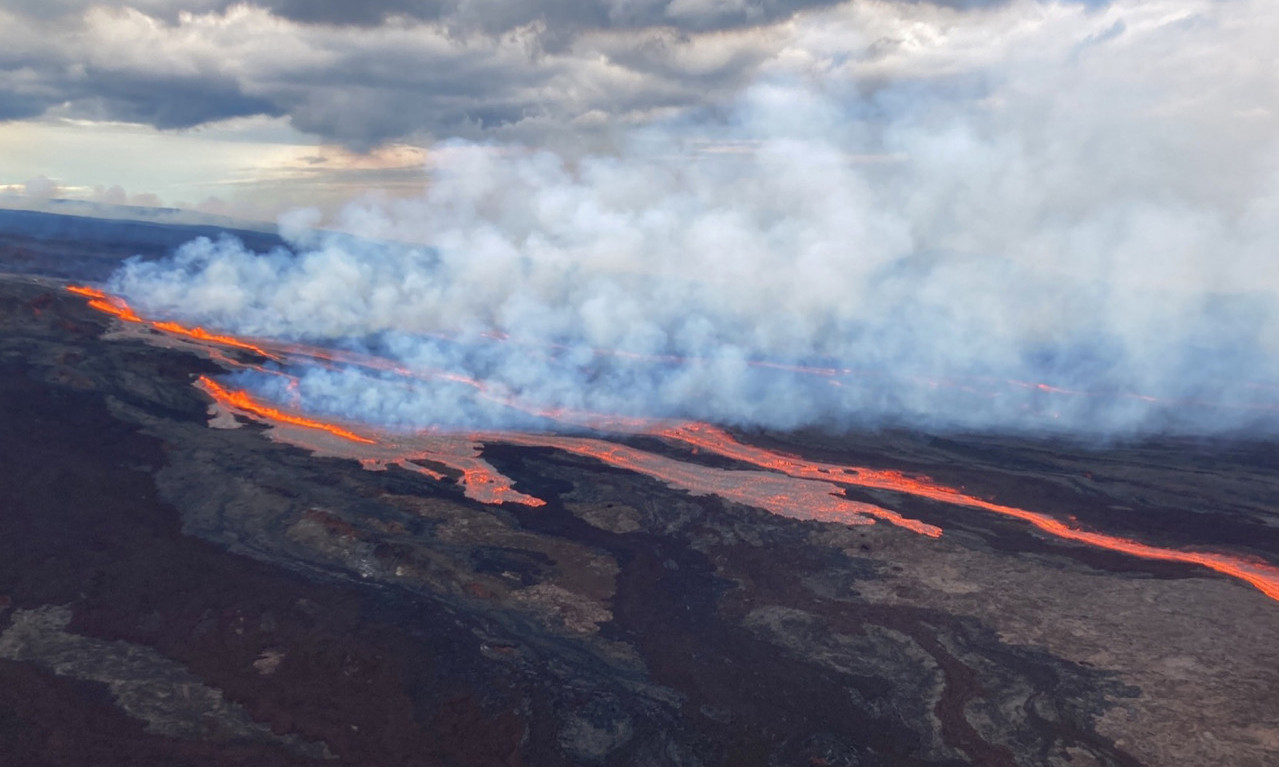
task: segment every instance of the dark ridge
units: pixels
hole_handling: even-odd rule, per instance
[[[111,219],[43,212],[0,209],[0,259],[5,271],[79,280],[104,280],[123,260],[136,255],[149,260],[169,255],[182,245],[200,237],[215,239],[226,236],[234,237],[255,251],[266,251],[286,245],[283,239],[273,233],[205,224],[187,225],[128,219]]]

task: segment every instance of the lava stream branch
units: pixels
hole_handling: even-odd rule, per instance
[[[766,510],[788,518],[834,522],[852,525],[868,524],[877,519],[934,538],[943,534],[941,529],[872,504],[852,501],[842,497],[840,488],[830,482],[790,477],[771,471],[742,471],[711,468],[674,459],[601,439],[503,432],[490,435],[474,435],[479,440],[535,447],[546,447],[599,460],[607,465],[645,475],[695,495],[715,495],[730,501]]]
[[[198,342],[215,344],[251,352],[265,358],[279,360],[278,356],[269,352],[260,345],[250,343],[233,336],[211,332],[200,326],[188,327],[175,322],[145,320],[141,317],[121,298],[109,295],[97,289],[86,286],[71,285],[66,288],[68,292],[88,298],[90,307],[116,317],[125,323],[139,324],[160,332]]]
[[[1149,560],[1198,565],[1247,582],[1272,599],[1279,601],[1279,567],[1230,555],[1163,548],[1133,540],[1072,527],[1049,515],[985,500],[922,477],[911,477],[899,472],[869,469],[806,461],[801,458],[741,443],[722,430],[707,424],[693,423],[660,430],[657,434],[669,440],[680,442],[714,454],[782,472],[792,476],[814,479],[819,478],[845,485],[896,492],[953,505],[979,509],[1021,520],[1052,536]]]
[[[365,437],[347,429],[325,422],[294,415],[258,402],[242,390],[229,390],[206,376],[200,376],[196,384],[218,403],[266,420],[324,432],[355,443],[370,445],[376,444],[376,440]]]
[[[124,301],[90,287],[70,286],[68,291],[87,298],[91,307],[125,321],[198,343],[249,351],[284,364],[346,364],[418,380],[440,380],[466,385],[511,407],[575,427],[594,426],[632,434],[640,433],[758,467],[761,471],[715,469],[669,458],[602,439],[513,432],[452,435],[427,432],[403,438],[380,434],[374,438],[329,422],[310,418],[259,402],[245,391],[228,389],[203,375],[197,384],[222,407],[270,423],[336,438],[334,446],[303,445],[324,453],[353,457],[369,468],[397,465],[439,480],[443,475],[416,462],[436,462],[460,472],[465,495],[485,503],[515,502],[538,507],[546,502],[515,490],[511,481],[479,457],[483,442],[550,448],[595,459],[615,467],[643,474],[696,495],[713,495],[788,517],[857,525],[878,519],[929,537],[941,536],[940,528],[867,503],[855,502],[843,496],[843,488],[853,487],[894,492],[956,506],[979,509],[1022,521],[1053,537],[1149,560],[1198,565],[1249,583],[1270,598],[1279,602],[1279,566],[1225,554],[1171,549],[1073,527],[1049,515],[985,500],[930,480],[893,471],[824,463],[739,442],[722,429],[700,422],[676,424],[559,409],[538,409],[494,391],[485,382],[447,371],[412,371],[390,360],[369,355],[284,343],[252,344],[230,336],[168,322],[152,322],[139,317]],[[1014,382],[1052,393],[1084,394],[1026,382]],[[249,366],[220,353],[214,357],[236,368]],[[808,369],[823,377],[849,372],[844,370]]]
[[[229,389],[203,375],[196,384],[221,407],[277,427],[295,427],[338,439],[337,444],[326,444],[298,437],[286,436],[285,441],[307,448],[317,453],[355,458],[367,469],[377,469],[392,465],[438,480],[446,479],[444,474],[420,465],[420,461],[439,463],[460,472],[459,482],[466,496],[486,504],[516,503],[535,507],[545,505],[544,500],[516,491],[512,482],[480,457],[480,445],[469,439],[449,435],[426,441],[427,445],[402,445],[384,436],[374,439],[329,422],[305,417],[259,402],[246,391]]]

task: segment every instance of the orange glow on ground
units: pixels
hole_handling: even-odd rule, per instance
[[[783,517],[856,525],[871,524],[875,518],[933,538],[943,534],[939,527],[904,517],[893,511],[842,497],[841,488],[829,482],[788,476],[771,471],[746,471],[719,469],[681,461],[623,445],[598,439],[532,434],[500,433],[491,436],[490,441],[535,447],[547,447],[595,459],[608,465],[651,477],[675,488],[697,495],[714,495],[736,503],[766,510]]]
[[[102,312],[112,315],[126,322],[135,323],[140,323],[144,321],[121,299],[107,294],[92,287],[71,285],[66,288],[69,292],[91,299],[87,302],[90,307]]]
[[[71,285],[66,288],[70,292],[90,299],[87,304],[92,308],[114,316],[126,322],[146,325],[155,330],[173,335],[182,336],[196,341],[213,343],[252,352],[273,359],[277,358],[261,347],[232,336],[212,333],[201,327],[190,328],[174,322],[148,321],[139,317],[123,299],[106,294],[92,287]]]
[[[332,423],[301,416],[261,403],[243,390],[230,390],[203,375],[196,382],[219,406],[277,427],[298,427],[340,440],[337,444],[327,444],[283,434],[283,440],[319,453],[357,459],[366,469],[375,470],[395,465],[437,480],[446,479],[444,474],[420,465],[420,461],[442,464],[461,473],[460,482],[467,497],[488,504],[517,503],[535,507],[545,505],[545,501],[515,490],[512,481],[479,457],[481,447],[467,437],[447,436],[427,441],[427,445],[400,444],[387,437],[377,441]]]
[[[500,504],[508,502],[518,503],[534,507],[544,506],[546,502],[539,498],[533,497],[515,490],[510,479],[481,461],[476,460],[478,464],[462,470],[463,474],[461,481],[467,496],[484,503],[493,504]]]
[[[126,304],[108,299],[91,299],[88,303],[89,306],[100,311],[113,315],[123,321],[133,323],[143,323],[142,319],[131,310]]]
[[[723,456],[805,478],[822,478],[839,483],[873,489],[894,491],[953,505],[975,508],[1022,520],[1049,535],[1144,559],[1198,565],[1249,583],[1272,599],[1279,601],[1279,567],[1223,554],[1167,549],[1120,537],[1075,528],[1045,514],[983,500],[923,477],[911,477],[896,471],[875,470],[804,461],[796,457],[740,443],[722,430],[706,424],[688,424],[659,431],[660,436]]]
[[[595,459],[615,467],[643,474],[695,495],[713,495],[787,517],[858,525],[878,519],[928,537],[940,537],[942,529],[871,504],[852,501],[842,495],[845,486],[890,491],[952,505],[983,510],[1025,522],[1054,537],[1149,560],[1198,565],[1249,583],[1270,598],[1279,602],[1279,566],[1225,554],[1176,550],[1073,527],[1049,515],[981,499],[923,477],[909,476],[900,472],[809,461],[797,456],[742,443],[723,430],[705,423],[662,424],[649,420],[559,409],[541,410],[494,391],[484,382],[447,371],[412,371],[390,360],[370,355],[291,344],[272,344],[275,353],[233,337],[168,322],[149,322],[137,316],[124,301],[87,286],[69,286],[66,290],[89,299],[88,305],[123,320],[196,341],[247,350],[282,362],[301,358],[314,362],[353,365],[418,380],[442,380],[474,387],[478,395],[567,425],[655,436],[690,448],[755,466],[763,471],[717,469],[680,461],[601,439],[507,432],[461,435],[422,434],[402,442],[385,435],[376,440],[334,424],[301,416],[258,402],[245,392],[229,390],[203,375],[197,384],[223,407],[277,425],[284,424],[335,437],[347,446],[339,451],[373,469],[395,464],[438,480],[444,475],[415,462],[433,462],[456,469],[467,496],[485,503],[515,502],[538,507],[546,502],[514,490],[511,481],[479,457],[483,442],[550,448]],[[832,377],[854,372],[850,370],[757,363],[762,366]],[[1058,395],[1097,396],[1093,394],[1022,381],[1005,382]],[[247,365],[220,353],[214,358],[234,368]],[[1142,395],[1118,395],[1154,400]]]
[[[84,297],[100,299],[106,298],[107,294],[97,289],[88,286],[70,285],[66,287],[67,291]]]
[[[206,376],[199,376],[198,383],[208,394],[221,404],[259,417],[271,422],[277,422],[325,432],[352,442],[371,445],[376,444],[375,440],[364,437],[349,430],[324,422],[294,415],[257,402],[245,392],[228,390]]]
[[[200,326],[189,328],[176,323],[154,321],[150,323],[153,328],[160,331],[186,336],[194,340],[205,341],[250,351],[265,357],[274,358],[274,356],[259,346],[245,342],[231,336],[211,333]]]

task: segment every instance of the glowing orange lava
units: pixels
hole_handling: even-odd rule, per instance
[[[70,285],[65,288],[68,292],[85,297],[97,299],[103,299],[107,298],[107,294],[97,289],[88,286]]]
[[[254,345],[230,336],[168,322],[150,322],[137,316],[123,300],[86,286],[69,286],[66,290],[89,299],[88,305],[123,320],[196,341],[247,350],[278,361],[352,365],[418,380],[442,380],[470,386],[481,396],[565,424],[633,434],[646,434],[755,467],[763,471],[718,469],[677,460],[602,439],[508,432],[456,435],[425,433],[408,438],[380,435],[376,440],[337,425],[291,413],[256,401],[247,392],[229,390],[204,375],[197,384],[223,407],[274,424],[298,427],[339,439],[339,446],[321,449],[360,460],[369,469],[395,464],[438,480],[444,475],[417,462],[437,463],[457,470],[467,496],[486,503],[518,503],[539,507],[545,501],[514,490],[511,481],[479,457],[484,442],[550,448],[595,459],[615,467],[643,474],[696,495],[713,495],[788,517],[858,525],[878,519],[929,537],[940,537],[942,529],[871,504],[853,501],[842,495],[845,487],[890,491],[961,507],[974,508],[1021,520],[1048,535],[1144,559],[1202,566],[1249,583],[1273,600],[1279,601],[1279,567],[1226,554],[1169,549],[1074,527],[1046,514],[984,500],[928,479],[895,471],[823,463],[737,441],[724,430],[702,423],[663,424],[645,419],[616,417],[565,409],[542,410],[495,391],[484,382],[444,370],[414,371],[390,360],[370,355],[291,344]],[[757,363],[763,366],[829,377],[850,374],[852,370]],[[1009,385],[1036,389],[1053,395],[1101,396],[1037,383],[1008,380]],[[214,358],[231,367],[257,367],[218,353]],[[1133,394],[1125,395],[1149,401],[1154,398]],[[934,382],[930,384],[956,386],[954,382]]]
[[[109,295],[93,287],[72,285],[66,288],[69,292],[89,298],[88,305],[93,308],[116,317],[125,322],[143,324],[157,331],[188,338],[196,341],[213,343],[249,351],[270,358],[277,358],[260,346],[249,343],[232,336],[212,333],[201,327],[190,328],[174,322],[148,321],[139,317],[124,300],[118,297]]]
[[[205,341],[250,351],[264,357],[275,358],[275,356],[259,346],[245,342],[231,336],[211,333],[200,326],[189,328],[173,322],[164,322],[154,321],[150,324],[154,329],[178,335],[182,335],[198,341]]]
[[[204,376],[197,383],[222,406],[271,423],[292,425],[320,431],[360,445],[377,446],[372,455],[367,449],[343,450],[337,447],[337,453],[358,459],[367,468],[395,465],[441,480],[444,475],[420,465],[420,460],[442,464],[462,472],[460,481],[467,496],[485,503],[497,504],[511,502],[540,507],[545,501],[515,490],[511,481],[479,457],[479,445],[488,442],[551,448],[596,459],[612,466],[640,473],[696,495],[713,495],[791,518],[843,523],[848,525],[869,524],[876,518],[934,538],[942,534],[940,528],[903,517],[894,511],[843,498],[839,487],[827,481],[789,477],[775,472],[732,471],[691,464],[600,439],[508,432],[482,433],[467,435],[419,435],[416,439],[385,436],[380,440],[370,439],[333,424],[295,415],[260,403],[245,391],[227,389]],[[334,449],[311,444],[305,446],[318,452],[334,453]]]
[[[430,440],[426,445],[401,444],[386,436],[378,441],[331,423],[301,416],[261,403],[243,390],[230,390],[202,375],[196,383],[222,407],[276,426],[294,426],[339,438],[340,444],[326,445],[284,435],[284,440],[321,454],[355,458],[367,469],[374,470],[396,465],[438,480],[446,479],[444,474],[420,465],[420,460],[442,464],[461,472],[460,482],[467,497],[488,504],[517,503],[535,507],[544,505],[546,501],[515,490],[511,481],[479,457],[480,446],[468,438],[456,436],[445,436]]]
[[[82,286],[69,286],[67,291],[89,298],[88,305],[92,308],[114,316],[125,322],[136,323],[144,322],[123,300],[106,294],[93,288]]]
[[[198,383],[208,394],[221,404],[262,418],[272,422],[277,422],[325,432],[352,442],[371,445],[376,444],[376,440],[364,437],[351,431],[328,423],[291,414],[257,402],[245,392],[228,390],[206,376],[199,376]]]
[[[533,497],[515,490],[510,479],[498,472],[486,463],[477,460],[468,468],[463,468],[461,483],[467,496],[487,504],[517,503],[534,507],[544,506],[546,502],[539,498]]]
[[[789,518],[835,522],[851,525],[870,524],[875,518],[933,538],[943,534],[939,527],[904,517],[893,511],[842,497],[840,488],[828,481],[786,476],[770,471],[742,471],[713,468],[677,460],[627,446],[599,439],[533,434],[498,433],[487,440],[535,447],[547,447],[596,459],[608,465],[645,475],[696,495],[715,495],[730,501],[766,510]]]
[[[1024,521],[1053,536],[1145,559],[1199,565],[1247,582],[1272,599],[1279,601],[1279,567],[1223,554],[1167,549],[1120,537],[1075,528],[1045,514],[983,500],[922,477],[911,477],[896,471],[875,470],[804,461],[795,457],[738,442],[724,431],[706,424],[687,424],[658,432],[662,437],[682,442],[716,454],[800,477],[825,479],[842,484],[898,492],[954,505],[981,509]]]

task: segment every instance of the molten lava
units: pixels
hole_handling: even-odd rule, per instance
[[[545,501],[515,490],[511,481],[480,457],[481,446],[469,438],[446,435],[427,440],[424,445],[401,444],[386,436],[378,441],[337,425],[287,412],[260,402],[243,390],[230,390],[202,375],[196,384],[214,399],[215,403],[228,411],[241,414],[280,428],[295,427],[316,432],[323,436],[338,438],[336,442],[324,443],[287,434],[281,435],[284,441],[309,449],[316,453],[358,459],[366,469],[375,470],[395,465],[437,480],[446,479],[444,474],[420,465],[422,461],[441,464],[460,472],[460,482],[467,497],[488,504],[517,503],[535,507],[544,505]]]
[[[228,390],[206,376],[200,376],[196,383],[217,402],[234,409],[256,416],[269,422],[283,423],[308,429],[318,430],[355,443],[371,445],[376,444],[376,440],[364,437],[351,431],[328,423],[290,414],[280,410],[257,402],[245,392]]]
[[[152,322],[151,327],[157,330],[187,337],[199,341],[205,341],[253,352],[261,356],[274,359],[275,356],[259,346],[245,342],[231,336],[211,333],[198,326],[190,328],[171,322]]]
[[[984,500],[928,479],[891,471],[824,463],[739,442],[722,429],[703,423],[664,424],[637,418],[620,418],[563,409],[541,409],[495,391],[484,382],[444,370],[413,371],[384,358],[350,352],[279,343],[251,344],[240,339],[174,323],[143,320],[122,300],[90,287],[72,286],[67,290],[88,299],[89,306],[125,321],[188,340],[248,351],[284,364],[346,365],[400,376],[409,381],[443,381],[470,386],[482,397],[568,425],[655,436],[668,442],[756,467],[759,471],[722,469],[681,461],[602,439],[541,434],[499,432],[467,435],[424,433],[407,437],[379,433],[376,439],[328,422],[293,413],[260,402],[244,391],[230,390],[202,375],[197,383],[220,407],[281,427],[290,427],[334,439],[331,444],[309,444],[299,437],[295,441],[318,452],[355,458],[372,470],[394,464],[440,481],[445,475],[420,463],[438,464],[460,472],[459,481],[468,497],[486,503],[517,503],[538,507],[546,502],[513,489],[513,483],[480,457],[484,442],[557,449],[641,474],[695,495],[712,495],[791,518],[859,525],[881,520],[932,538],[943,534],[940,528],[870,504],[848,500],[843,490],[850,487],[894,492],[956,506],[979,509],[1026,522],[1047,535],[1148,560],[1198,565],[1246,582],[1279,602],[1279,566],[1224,554],[1170,549],[1074,527],[1046,514]],[[853,370],[778,365],[782,369],[833,378]],[[1100,396],[1028,382],[1008,381],[1010,385],[1034,388],[1053,395]],[[252,367],[277,375],[289,375],[219,354],[213,357],[229,367]],[[289,390],[297,397],[296,378]]]
[[[108,297],[107,294],[97,289],[88,286],[68,285],[65,290],[74,294],[93,299],[104,299]]]
[[[730,501],[766,510],[783,517],[858,525],[869,524],[876,518],[929,537],[940,537],[941,528],[902,516],[894,511],[844,498],[839,487],[827,481],[791,477],[768,471],[761,472],[719,469],[681,461],[605,440],[551,435],[502,433],[490,436],[487,441],[535,447],[547,447],[595,459],[608,465],[648,476],[694,495],[715,495]]]
[[[68,286],[68,291],[89,298],[88,305],[92,308],[114,316],[125,322],[134,323],[143,323],[142,319],[121,299],[111,296],[92,288],[81,286]]]
[[[261,356],[273,359],[278,359],[260,346],[246,342],[233,336],[212,333],[199,326],[191,328],[174,322],[148,321],[139,317],[123,299],[106,294],[92,287],[71,285],[66,288],[69,292],[91,299],[87,302],[90,307],[114,316],[125,322],[145,325],[154,330],[200,342],[207,342],[252,352]]]
[[[1199,565],[1248,582],[1272,599],[1279,601],[1279,567],[1223,554],[1167,549],[1116,536],[1078,529],[1045,514],[983,500],[923,477],[911,477],[896,471],[876,470],[812,462],[738,442],[725,432],[707,424],[686,424],[658,431],[661,437],[687,444],[702,450],[798,477],[823,478],[836,483],[872,489],[893,491],[953,505],[979,509],[1022,520],[1053,536],[1145,559]]]

